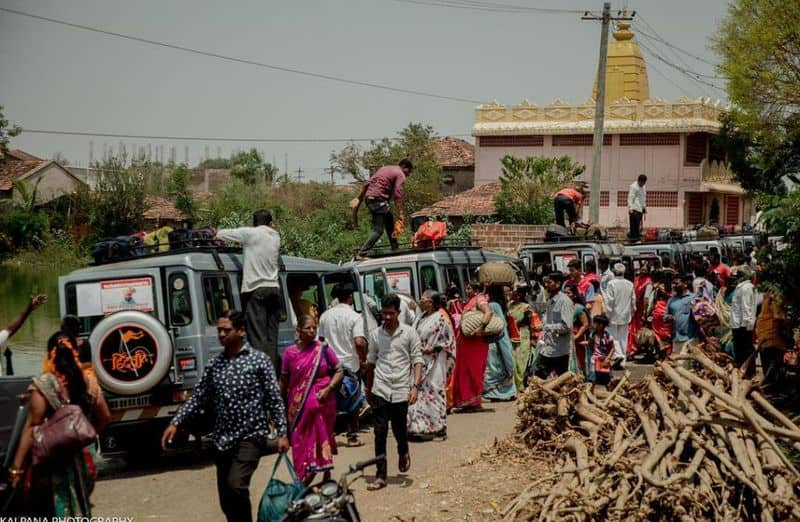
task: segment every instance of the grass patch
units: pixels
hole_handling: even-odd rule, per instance
[[[87,265],[91,260],[89,251],[68,237],[47,236],[43,242],[36,248],[23,249],[3,261],[3,264],[15,266],[58,268],[65,273],[74,269]]]

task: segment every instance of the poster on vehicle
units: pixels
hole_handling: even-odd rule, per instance
[[[154,304],[152,282],[152,278],[138,278],[136,279],[126,279],[106,281],[99,283],[100,291],[100,299],[103,315],[115,312],[121,310],[136,310],[146,312],[154,311]]]
[[[398,293],[410,296],[411,294],[411,276],[409,271],[399,271],[397,272],[388,272],[386,273],[388,284],[388,293]]]
[[[559,254],[554,256],[554,261],[555,269],[560,272],[566,273],[568,270],[567,266],[570,261],[577,258],[577,254],[569,254]]]

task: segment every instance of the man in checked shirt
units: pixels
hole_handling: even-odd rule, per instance
[[[270,419],[278,433],[278,452],[286,452],[289,448],[284,404],[281,397],[272,363],[267,355],[253,348],[245,340],[245,316],[239,311],[226,311],[218,318],[217,332],[224,351],[211,361],[189,399],[180,409],[162,435],[162,449],[171,443],[181,425],[199,416],[203,410],[214,412],[214,426],[211,437],[216,449],[217,487],[221,507],[228,521],[253,521],[249,489],[250,480],[262,455],[266,453],[266,443]]]

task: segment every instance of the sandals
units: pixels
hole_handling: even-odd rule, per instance
[[[366,489],[369,491],[376,491],[384,488],[388,485],[387,484],[385,480],[380,478],[377,478],[377,479],[368,485]]]
[[[404,454],[400,459],[399,466],[399,470],[401,473],[405,473],[409,471],[411,466],[411,461],[410,454]]]
[[[348,438],[346,442],[346,447],[352,448],[361,447],[365,445],[365,443],[358,438]]]

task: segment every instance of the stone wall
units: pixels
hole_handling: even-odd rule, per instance
[[[473,244],[491,250],[515,256],[518,248],[522,245],[534,242],[541,242],[544,238],[547,226],[543,225],[486,224],[472,224],[471,229],[471,239]],[[623,228],[608,228],[609,240],[623,241],[628,231]]]

